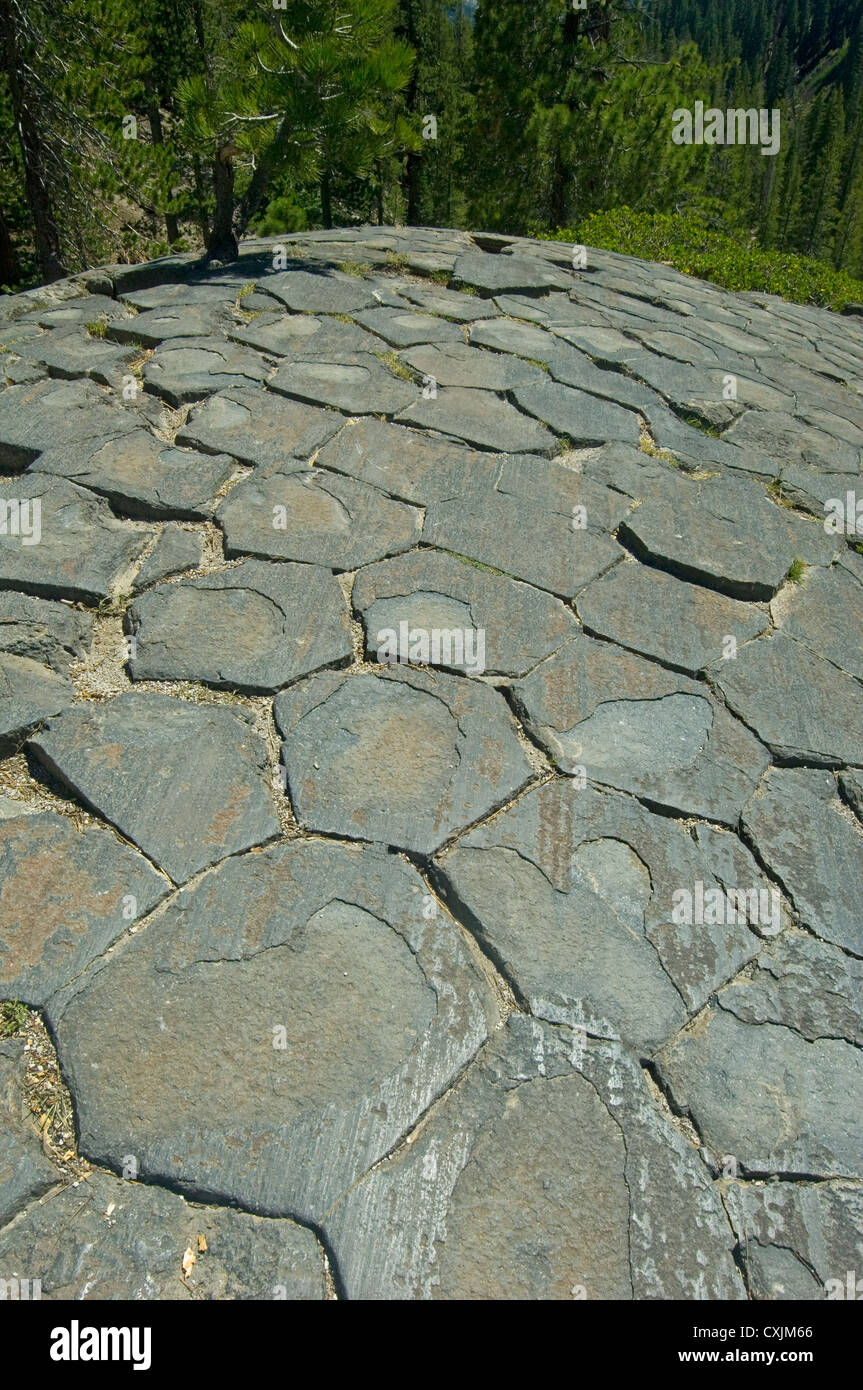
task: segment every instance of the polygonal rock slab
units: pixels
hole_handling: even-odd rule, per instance
[[[1,654],[0,659],[0,755],[4,756],[13,751],[28,733],[45,718],[57,714],[75,700],[75,690],[71,683],[63,676],[34,661],[16,656]]]
[[[191,1204],[172,1192],[120,1179],[106,1172],[94,1171],[81,1183],[61,1189],[30,1209],[20,1222],[0,1233],[0,1265],[6,1274],[38,1268],[43,1300],[281,1300],[312,1301],[326,1298],[322,1257],[313,1233],[289,1220],[274,1220],[227,1208]],[[186,1275],[184,1262],[190,1249],[196,1260]],[[56,1241],[59,1229],[66,1233],[62,1242]]]
[[[235,470],[234,460],[226,454],[212,455],[170,447],[143,429],[114,440],[89,442],[72,450],[58,450],[43,453],[30,470],[62,476],[107,497],[120,510],[132,516],[196,519],[212,514],[214,496]]]
[[[19,534],[0,534],[0,587],[20,589],[38,596],[67,598],[93,603],[109,596],[131,570],[148,539],[146,533],[129,529],[115,519],[106,501],[75,484],[36,472],[15,480],[15,496],[19,506]],[[40,510],[38,543],[30,543],[28,535],[36,536],[34,500],[38,499]]]
[[[722,991],[722,1006],[745,1023],[784,1023],[792,1026],[809,1041],[825,1038],[838,1038],[859,1046],[863,1043],[863,962],[828,944],[800,931],[789,931],[768,943],[757,959]]]
[[[44,1155],[34,1116],[26,1100],[24,1091],[25,1055],[23,1039],[0,1039],[0,1228],[9,1221],[30,1202],[42,1195],[59,1179],[57,1171]],[[12,1278],[13,1272],[3,1260],[3,1279]],[[2,1234],[0,1230],[0,1261],[3,1257]],[[27,1264],[28,1277],[34,1277],[32,1266]]]
[[[432,378],[440,387],[456,386],[504,392],[514,387],[545,381],[545,373],[538,366],[498,353],[488,352],[462,342],[417,346],[401,354],[403,360],[422,376]]]
[[[500,312],[492,302],[441,287],[419,285],[414,282],[395,281],[395,286],[402,297],[426,313],[462,323],[499,316]]]
[[[168,523],[161,532],[155,547],[137,575],[133,587],[138,591],[165,578],[200,566],[203,556],[203,540],[200,533],[188,530],[176,523]]]
[[[816,569],[807,573],[802,585],[789,586],[786,605],[776,614],[777,626],[786,634],[803,643],[817,654],[858,679],[863,679],[863,585],[844,568],[838,566],[831,569]]]
[[[147,347],[155,347],[164,341],[185,338],[204,338],[214,336],[233,323],[224,305],[216,303],[211,306],[190,304],[146,311],[121,323],[113,323],[107,328],[106,337],[122,343],[137,343]]]
[[[573,529],[571,518],[525,498],[498,493],[479,486],[468,494],[434,504],[427,509],[422,538],[431,544],[488,565],[565,598],[570,598],[619,561],[623,553],[613,540],[584,529]]]
[[[63,603],[57,603],[11,591],[0,592],[0,650],[45,664],[60,674],[65,674],[73,662],[80,659],[89,648],[92,639],[93,616]]]
[[[242,387],[251,382],[265,382],[272,370],[260,355],[243,346],[231,343],[222,337],[210,337],[169,340],[158,347],[142,369],[146,388],[175,408],[208,394],[225,388]]]
[[[265,290],[295,312],[312,313],[347,313],[374,305],[376,301],[373,291],[363,279],[333,270],[316,270],[290,269],[280,273],[266,276]]]
[[[699,674],[708,664],[722,658],[728,636],[740,647],[768,627],[768,616],[759,609],[639,564],[623,564],[595,581],[578,599],[578,612],[586,630],[694,676]],[[741,664],[742,651],[735,660],[722,661],[717,680],[722,685],[722,670]]]
[[[531,767],[516,737],[516,726],[501,696],[489,686],[438,672],[399,669],[381,675],[322,673],[278,697],[273,711],[284,740],[282,755],[294,808],[300,821],[309,828],[432,854],[453,834],[511,798],[530,779]]]
[[[299,676],[351,659],[350,623],[342,593],[330,570],[314,565],[271,564],[249,560],[233,568],[160,587],[136,599],[129,612],[127,627],[136,637],[135,655],[128,665],[134,680],[192,680],[223,688],[262,692],[277,690]]]
[[[608,643],[581,636],[565,645],[514,686],[514,694],[529,729],[566,773],[582,769],[588,780],[630,792],[683,815],[700,815],[736,828],[743,803],[752,795],[770,759],[766,749],[712,697],[706,687]]]
[[[474,829],[436,861],[441,891],[458,916],[467,922],[534,1014],[652,1050],[681,1026],[685,1018],[757,953],[760,942],[747,922],[748,911],[723,911],[721,922],[698,910],[699,890],[762,890],[765,878],[735,837],[716,830],[714,840],[697,844],[678,821],[651,813],[630,798],[553,781],[532,792],[487,825]],[[689,921],[680,909],[679,891],[689,895]]]
[[[508,401],[489,391],[457,387],[443,387],[434,398],[418,397],[398,418],[405,423],[417,425],[462,439],[480,448],[494,451],[552,453],[556,447],[556,437],[540,423],[519,411]]]
[[[779,1300],[856,1298],[861,1232],[863,1228],[863,1188],[837,1183],[733,1183],[729,1184],[724,1194],[725,1206],[734,1227],[752,1295],[758,1299]]]
[[[456,926],[430,901],[423,881],[411,867],[386,853],[320,841],[299,841],[230,860],[185,893],[157,920],[83,980],[51,1012],[61,1057],[78,1112],[82,1152],[116,1167],[134,1155],[140,1175],[276,1216],[291,1211],[302,1219],[318,1221],[338,1197],[407,1133],[437,1096],[444,1092],[485,1040],[496,1011],[488,984],[461,944]]]
[[[0,997],[19,999],[40,1007],[50,995],[67,984],[165,896],[171,887],[142,856],[104,829],[91,826],[79,831],[67,816],[46,812],[0,820],[0,915],[4,924],[0,947]]]
[[[740,818],[745,831],[772,873],[781,881],[799,913],[803,924],[820,936],[856,954],[863,954],[863,926],[859,910],[863,888],[863,841],[860,830],[838,796],[834,779],[829,773],[810,769],[774,768],[769,771],[762,790],[749,801]]]
[[[347,423],[337,436],[326,444],[317,457],[317,465],[356,478],[407,502],[423,505],[461,495],[474,487],[492,488],[500,470],[500,458],[493,454],[476,452],[452,441],[437,438],[388,422],[371,419],[360,419]]]
[[[768,1023],[749,1025],[721,1007],[722,994],[716,1003],[658,1057],[659,1068],[675,1104],[688,1112],[713,1155],[734,1157],[741,1172],[751,1176],[779,1175],[860,1178],[863,1174],[863,1150],[860,1143],[860,1116],[863,1111],[863,1053],[840,1040],[806,1041],[794,1028]]]
[[[245,327],[232,326],[229,335],[231,339],[273,356],[287,356],[291,358],[318,357],[328,361],[349,360],[356,354],[366,354],[382,351],[384,346],[381,340],[355,324],[331,318],[318,318],[308,314],[264,316],[255,319]]]
[[[725,476],[695,483],[681,475],[680,489],[672,498],[648,498],[624,520],[620,537],[638,557],[652,561],[682,578],[711,587],[734,598],[757,601],[771,598],[786,577],[795,558],[812,563],[829,563],[836,546],[823,529],[770,502],[762,487],[751,479]]]
[[[265,750],[244,716],[220,706],[186,703],[156,694],[129,693],[98,704],[80,704],[52,721],[30,745],[42,764],[147,854],[178,884],[226,856],[262,843],[279,832],[267,784]]]
[[[523,674],[578,631],[572,612],[554,597],[503,576],[487,573],[450,554],[434,551],[420,551],[360,570],[353,585],[352,604],[364,622],[367,654],[374,660],[387,630],[394,632],[400,661],[410,660],[411,631],[462,633],[461,651],[451,635],[449,646],[442,646],[440,665],[463,672],[515,675]],[[468,647],[464,633],[476,633]],[[477,660],[482,640],[482,661]]]
[[[453,273],[453,283],[457,286],[469,286],[489,295],[512,293],[544,294],[553,289],[571,289],[573,281],[572,276],[535,257],[469,252],[457,258]]]
[[[123,348],[111,343],[92,338],[83,330],[73,329],[60,329],[47,333],[37,342],[30,344],[22,350],[22,355],[29,360],[43,363],[52,377],[73,379],[86,377],[107,384],[119,376],[133,356],[133,352],[129,347]]]
[[[780,631],[741,648],[736,660],[719,662],[711,670],[730,707],[778,755],[834,767],[844,763],[863,764],[863,688],[853,678]]]
[[[456,324],[432,315],[381,307],[360,312],[355,315],[356,320],[388,343],[401,349],[415,345],[444,342],[451,343],[463,343],[462,333]]]
[[[550,382],[546,379],[535,385],[517,386],[513,393],[514,399],[521,408],[542,421],[557,433],[569,438],[575,447],[592,447],[616,440],[636,446],[639,440],[639,423],[635,412],[590,394],[556,382]]]
[[[419,388],[397,377],[372,354],[358,354],[349,362],[299,359],[281,366],[269,385],[273,391],[321,406],[327,406],[352,414],[375,414],[394,415],[415,401]]]
[[[290,473],[272,465],[258,470],[235,488],[219,508],[218,520],[225,534],[226,556],[252,554],[269,558],[327,565],[333,569],[347,570],[416,545],[422,534],[422,514],[417,510],[383,495],[380,491],[361,482],[316,468]]]
[[[291,460],[296,468],[340,427],[341,420],[339,416],[250,387],[219,393],[192,411],[188,420],[177,436],[177,443],[195,446],[209,452],[226,452],[247,465],[274,464],[286,467]]]
[[[412,1142],[357,1185],[326,1218],[325,1229],[349,1298],[398,1300],[740,1299],[746,1297],[732,1258],[733,1236],[697,1151],[682,1138],[652,1101],[639,1068],[626,1050],[516,1015],[484,1050],[462,1085],[451,1093]]]

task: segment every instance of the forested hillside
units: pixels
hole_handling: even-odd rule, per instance
[[[592,0],[580,8],[561,0],[149,0],[0,0],[0,287],[21,287],[101,261],[144,259],[176,246],[230,259],[240,235],[370,221],[452,226],[537,234],[579,229],[592,214],[628,209],[626,219],[671,215],[742,247],[807,256],[854,277],[863,277],[863,8],[859,0]],[[674,144],[671,113],[701,101],[707,106],[780,110],[781,150],[766,157],[758,146]]]

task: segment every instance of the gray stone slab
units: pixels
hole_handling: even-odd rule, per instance
[[[279,832],[267,778],[265,750],[244,713],[215,705],[188,703],[157,694],[127,693],[96,704],[81,704],[56,718],[28,745],[46,768],[179,883],[230,855],[267,841]]]
[[[833,777],[828,772],[799,768],[774,768],[769,772],[763,788],[744,809],[740,822],[766,865],[786,889],[804,925],[824,939],[856,954],[863,954],[863,932],[859,910],[860,894],[863,889],[863,843],[860,828],[839,798]]]
[[[613,1044],[586,1042],[575,1032],[515,1016],[485,1049],[463,1084],[447,1097],[412,1143],[371,1173],[328,1214],[324,1227],[349,1298],[466,1300],[739,1299],[746,1297],[732,1258],[733,1237],[719,1199],[695,1151],[658,1110],[630,1053]]]
[[[203,556],[203,539],[200,533],[186,529],[174,522],[168,522],[160,533],[156,546],[144,563],[134,582],[134,590],[141,590],[166,578],[200,566]]]
[[[829,766],[849,763],[863,766],[863,690],[858,682],[806,646],[779,631],[741,647],[735,661],[723,661],[712,668],[712,675],[730,707],[778,756]]]
[[[135,635],[135,654],[128,664],[133,680],[193,680],[220,688],[262,693],[277,690],[296,678],[324,666],[344,664],[351,656],[350,626],[343,595],[331,571],[316,565],[274,564],[249,559],[238,566],[159,587],[137,598],[130,608],[126,628]]]
[[[415,347],[401,353],[402,359],[424,379],[432,380],[442,387],[455,386],[505,392],[515,387],[546,381],[546,376],[541,368],[500,353],[488,352],[462,342],[456,343],[431,344]]]
[[[12,591],[0,591],[0,650],[41,663],[60,674],[66,674],[72,662],[81,659],[90,647],[93,629],[93,615],[78,610],[65,603],[57,603]]]
[[[758,608],[685,582],[664,572],[627,562],[594,582],[578,599],[577,610],[586,630],[694,676],[704,670],[711,662],[722,660],[726,637],[734,638],[739,647],[768,627],[768,616]],[[723,669],[733,663],[722,661]],[[722,672],[716,677],[722,684]]]
[[[269,384],[272,391],[322,406],[326,406],[353,414],[372,414],[393,415],[409,406],[419,393],[419,387],[398,377],[374,355],[357,353],[350,362],[299,359],[281,366]]]
[[[58,713],[74,701],[75,693],[73,685],[62,675],[31,659],[3,653],[0,657],[0,755],[5,756],[15,751],[29,733],[47,718]]]
[[[824,1039],[842,1039],[858,1047],[863,1045],[863,963],[839,949],[800,931],[791,931],[770,942],[755,961],[722,991],[720,999],[723,1008],[745,1023],[759,1024],[767,1022],[792,1027],[809,1041]]]
[[[171,885],[139,854],[104,828],[92,826],[79,830],[69,817],[49,812],[21,815],[0,821],[0,910],[5,927],[0,945],[0,995],[40,1007],[146,915],[168,894]]]
[[[516,387],[513,392],[514,399],[521,408],[541,420],[557,433],[565,436],[577,447],[590,447],[617,440],[636,446],[640,438],[639,422],[635,413],[598,397],[559,383],[547,381],[534,386]]]
[[[505,452],[532,452],[550,455],[558,445],[555,436],[538,421],[516,409],[510,402],[489,391],[457,387],[443,387],[434,398],[420,397],[399,416],[400,421],[454,436],[482,449]]]
[[[133,350],[89,335],[83,328],[57,330],[48,333],[22,350],[22,355],[30,360],[44,364],[50,376],[63,379],[87,378],[107,384],[117,380],[128,367],[128,363],[135,355]]]
[[[501,695],[487,685],[440,672],[401,667],[379,674],[320,673],[278,697],[273,710],[283,741],[282,755],[292,801],[299,821],[309,829],[396,846],[428,856],[454,834],[508,801],[531,778],[531,766],[516,736],[516,725]]]
[[[455,442],[408,429],[401,425],[374,419],[360,419],[346,424],[339,434],[325,445],[317,457],[317,465],[355,478],[410,503],[425,505],[463,495],[475,487],[493,488],[502,464],[498,455],[474,451]]]
[[[345,323],[338,319],[302,314],[272,316],[268,314],[253,320],[245,326],[233,325],[228,336],[234,341],[245,344],[265,354],[293,359],[318,357],[328,361],[350,361],[355,354],[366,354],[384,351],[384,344],[381,338],[354,323]]]
[[[266,291],[295,312],[324,313],[348,313],[375,305],[374,293],[363,278],[344,274],[336,270],[307,270],[298,268],[267,276],[265,284]]]
[[[405,311],[398,309],[381,307],[360,312],[355,315],[357,322],[394,347],[403,348],[419,344],[440,343],[464,343],[460,328],[455,323],[429,314]]]
[[[13,1225],[0,1230],[0,1260],[4,1272],[38,1270],[43,1301],[281,1300],[302,1301],[323,1300],[326,1296],[322,1255],[312,1232],[287,1219],[271,1219],[224,1207],[196,1205],[163,1188],[123,1180],[106,1172],[94,1171],[82,1182],[59,1190],[32,1207]],[[189,1251],[195,1259],[186,1271]],[[62,1242],[57,1241],[57,1230],[65,1232]]]
[[[402,297],[426,313],[453,320],[458,323],[467,323],[480,319],[497,317],[500,312],[493,302],[443,287],[419,285],[415,282],[403,282],[395,281],[394,286]]]
[[[299,470],[301,463],[335,433],[342,423],[341,417],[254,387],[219,392],[194,409],[175,439],[178,445],[186,445],[214,453],[226,453],[248,465],[277,464],[284,466],[292,459]]]
[[[724,435],[728,441],[749,450],[768,455],[775,461],[777,474],[784,468],[792,466],[814,467],[833,472],[859,471],[859,450],[822,430],[809,426],[785,412],[759,410],[745,412]]]
[[[860,1240],[863,1229],[863,1190],[858,1186],[837,1182],[806,1184],[779,1182],[730,1183],[724,1195],[724,1203],[735,1230],[754,1298],[777,1301],[830,1299],[834,1301],[857,1297]]]
[[[422,535],[422,512],[387,496],[365,483],[318,468],[289,473],[273,466],[261,468],[237,486],[220,506],[217,516],[225,534],[226,554],[230,557],[247,554],[276,559],[288,559],[346,570],[413,547]]]
[[[227,454],[214,455],[169,446],[142,428],[117,439],[88,441],[71,449],[55,449],[42,453],[30,470],[60,476],[107,497],[117,511],[133,516],[148,518],[172,517],[191,520],[210,516],[215,506],[215,495],[235,471],[235,461]]]
[[[835,541],[820,527],[771,502],[761,486],[749,478],[726,476],[693,482],[680,473],[680,486],[672,496],[648,498],[622,522],[620,538],[638,556],[683,578],[744,600],[769,600],[787,576],[795,559],[812,564],[829,564],[836,549]]]
[[[188,338],[206,338],[217,336],[233,322],[228,312],[228,305],[216,300],[212,305],[188,303],[146,311],[122,321],[110,323],[106,331],[106,337],[120,343],[138,345],[152,349],[165,341]]]
[[[652,813],[631,798],[557,779],[529,793],[500,816],[470,832],[436,861],[441,893],[459,918],[467,923],[523,1001],[538,1016],[584,1028],[593,1035],[621,1039],[643,1052],[651,1053],[705,1003],[711,993],[756,955],[761,945],[744,912],[742,920],[696,921],[698,893],[722,889],[720,856],[697,845],[678,821]],[[741,889],[762,886],[762,874],[740,846]],[[683,892],[688,892],[692,911],[685,918]]]
[[[92,438],[117,436],[135,429],[141,422],[133,411],[111,403],[92,381],[59,382],[49,379],[7,388],[0,393],[0,466],[7,472],[27,467],[44,449],[68,447],[75,442]]]
[[[0,1242],[2,1242],[2,1227],[33,1201],[39,1198],[58,1181],[58,1173],[43,1152],[34,1116],[27,1103],[24,1088],[26,1064],[24,1039],[0,1039]],[[9,1278],[11,1273],[3,1262],[3,1278]],[[38,1277],[34,1267],[29,1277]]]
[[[19,504],[19,518],[26,518],[27,534],[23,534],[25,521],[19,519],[19,534],[0,534],[0,588],[15,588],[39,596],[66,598],[94,603],[109,596],[125,580],[148,538],[146,532],[129,529],[116,520],[106,501],[73,483],[39,472],[15,480],[15,497]],[[39,542],[29,543],[36,534],[36,502],[39,506]]]
[[[427,510],[422,538],[430,544],[463,555],[568,599],[617,563],[623,553],[614,541],[587,530],[573,528],[571,518],[518,496],[511,496],[480,488],[465,496],[432,504]]]
[[[361,569],[354,582],[351,605],[363,620],[367,655],[374,660],[385,643],[393,644],[400,660],[406,663],[425,635],[439,633],[439,658],[433,664],[470,674],[522,675],[578,631],[572,612],[556,598],[503,576],[485,572],[452,555],[427,549]]]
[[[81,1151],[113,1167],[134,1154],[140,1177],[275,1217],[292,1211],[300,1220],[317,1222],[339,1197],[403,1138],[437,1097],[448,1089],[485,1040],[497,1014],[492,993],[443,908],[429,915],[427,886],[411,866],[385,852],[320,841],[296,841],[230,860],[193,887],[52,1007],[51,1017],[79,1118]]]
[[[553,289],[569,289],[572,284],[572,276],[537,258],[499,255],[480,252],[470,252],[457,258],[453,272],[453,286],[469,286],[487,295],[513,293],[544,294]]]
[[[563,646],[512,689],[526,726],[564,772],[633,793],[679,815],[699,815],[735,828],[743,805],[753,793],[770,760],[766,749],[712,697],[705,686],[607,643],[581,636]]]
[[[803,584],[790,588],[782,612],[776,615],[777,625],[784,633],[804,644],[817,654],[851,675],[863,680],[863,586],[843,567],[815,569],[805,575]]]
[[[255,382],[263,383],[270,376],[272,369],[261,356],[243,345],[233,344],[220,335],[168,341],[158,346],[143,367],[143,377],[145,388],[176,408],[226,388],[243,387]]]
[[[720,1007],[712,1006],[694,1029],[679,1036],[658,1059],[659,1070],[677,1106],[690,1113],[701,1137],[716,1156],[733,1157],[741,1174],[758,1177],[772,1175],[860,1178],[863,1166],[856,1129],[863,1099],[863,1053],[839,1040],[807,1041],[794,1029],[769,1023],[748,1025]]]

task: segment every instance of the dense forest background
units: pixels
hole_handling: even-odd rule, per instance
[[[824,269],[863,279],[863,2],[859,0],[418,0],[0,0],[0,288],[16,289],[102,262],[144,259],[176,247],[230,260],[242,235],[365,222],[397,222],[571,237],[588,228],[635,251],[645,219],[683,246],[693,245],[693,230],[746,252],[813,258]],[[779,108],[782,122],[781,152],[766,158],[757,147],[674,145],[670,113],[701,100],[709,106]]]

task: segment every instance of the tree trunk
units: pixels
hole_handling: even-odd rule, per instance
[[[44,157],[45,145],[35,112],[39,107],[30,98],[22,77],[21,37],[16,26],[16,9],[10,0],[0,0],[0,58],[8,80],[11,103],[23,161],[25,180],[25,194],[33,223],[35,248],[43,280],[47,283],[65,277],[67,273],[63,260],[59,232],[48,187]]]
[[[234,169],[233,164],[234,146],[223,146],[217,153],[213,166],[213,177],[215,196],[215,209],[207,246],[206,259],[230,262],[236,259],[238,254],[238,241],[233,229],[234,199]]]
[[[3,211],[0,208],[0,290],[6,287],[11,289],[16,285],[19,273],[19,268],[15,249]]]
[[[320,187],[322,212],[322,219],[324,223],[324,227],[329,230],[333,227],[332,205],[331,184],[331,176],[328,170],[322,175]]]
[[[156,97],[151,95],[148,110],[148,116],[154,145],[163,146],[165,142],[161,119],[161,115]],[[178,220],[175,214],[165,213],[164,217],[166,226],[167,241],[172,244],[178,241],[180,236]]]

